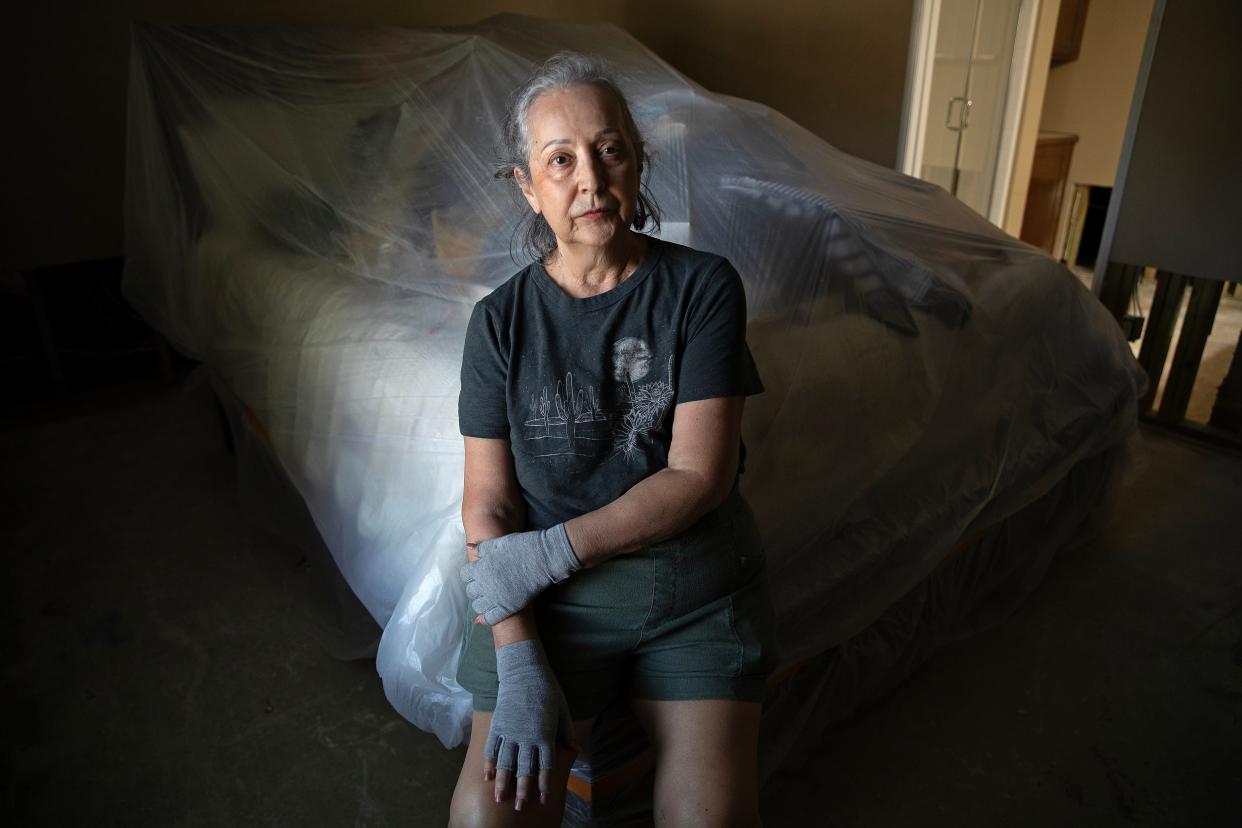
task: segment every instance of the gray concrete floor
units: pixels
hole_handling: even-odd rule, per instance
[[[323,647],[324,600],[307,557],[242,519],[232,465],[205,387],[130,389],[0,426],[0,543],[4,550],[5,811],[8,825],[235,826],[442,825],[461,755],[407,724],[388,706],[371,662],[336,660]],[[1059,558],[1037,594],[1007,623],[945,651],[883,702],[825,736],[820,761],[793,769],[764,793],[768,826],[1237,825],[1242,801],[1242,459],[1146,430],[1139,440],[1139,461],[1100,540]]]

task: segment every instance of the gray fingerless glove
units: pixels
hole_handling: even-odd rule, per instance
[[[572,725],[567,703],[538,640],[528,640],[506,645],[496,651],[499,684],[496,705],[484,751],[485,757],[496,761],[496,767],[516,771],[516,777],[531,776],[539,769],[552,769],[558,732],[567,744],[572,738]]]
[[[493,625],[525,608],[535,596],[551,585],[563,581],[582,566],[573,550],[563,523],[544,530],[515,533],[479,543],[476,549],[479,559],[462,567],[461,576],[466,585],[466,593],[476,614],[482,615],[487,624]]]

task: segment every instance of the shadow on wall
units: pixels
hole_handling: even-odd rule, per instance
[[[3,250],[3,269],[15,270],[118,256],[123,253],[122,207],[129,20],[142,20],[202,25],[281,24],[357,25],[367,23],[437,26],[470,23],[503,11],[572,19],[607,20],[626,28],[678,69],[709,89],[760,101],[779,110],[848,153],[888,166],[895,164],[913,0],[790,0],[766,5],[744,0],[690,0],[673,4],[651,0],[459,0],[455,3],[415,4],[393,0],[361,0],[348,4],[308,4],[295,0],[257,4],[228,0],[187,0],[173,4],[150,0],[114,1],[76,10],[70,23],[53,6],[20,3],[9,15],[5,53],[11,110],[23,129],[6,131],[7,187],[8,203],[22,206],[5,219],[10,232]]]

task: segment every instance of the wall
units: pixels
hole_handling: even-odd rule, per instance
[[[1242,130],[1242,47],[1242,5],[1233,0],[1203,0],[1162,2],[1163,9],[1146,77],[1130,120],[1117,183],[1106,223],[1097,280],[1106,260],[1158,268],[1186,275],[1235,281],[1242,277],[1242,250],[1236,240],[1242,220],[1239,192],[1242,181],[1242,161],[1238,137]]]
[[[622,24],[677,68],[712,90],[767,103],[848,153],[894,168],[896,164],[914,0],[685,0],[681,2],[631,0]]]
[[[1078,134],[1079,140],[1074,148],[1058,237],[1054,250],[1059,256],[1068,218],[1068,206],[1074,184],[1112,186],[1115,180],[1132,98],[1154,0],[1090,0],[1079,59],[1050,69],[1040,128],[1046,130]]]
[[[3,171],[3,236],[0,245],[0,269],[14,269],[115,256],[121,249],[127,62],[127,19],[121,3],[95,3],[86,8],[65,8],[62,2],[7,4],[0,40],[3,57],[3,92],[6,101],[0,167]]]
[[[745,0],[439,0],[357,0],[349,5],[332,0],[93,0],[76,5],[53,1],[5,12],[4,54],[6,91],[17,103],[5,134],[4,237],[0,267],[11,269],[121,255],[125,87],[129,18],[186,23],[237,23],[446,25],[472,22],[504,10],[548,17],[607,20],[623,26],[676,67],[709,89],[768,103],[847,152],[889,166],[895,166],[913,0],[784,0],[762,3]]]
[[[1013,157],[1012,178],[1006,202],[1002,229],[1016,238],[1020,234],[1027,196],[1049,74],[1047,68],[1050,62],[1060,4],[1060,0],[1041,0],[1031,46],[1031,60]]]
[[[1041,125],[1046,130],[1075,133],[1079,135],[1071,168],[1071,180],[1077,183],[1111,186],[1115,178],[1132,96],[1154,0],[1090,0],[1079,59],[1053,68],[1049,72]]]

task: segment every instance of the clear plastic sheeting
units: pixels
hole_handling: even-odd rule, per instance
[[[134,27],[127,181],[127,297],[178,347],[200,359],[238,400],[300,494],[346,581],[385,630],[377,662],[389,697],[400,712],[452,745],[465,737],[470,701],[453,679],[466,603],[456,576],[464,541],[459,515],[463,454],[455,413],[464,329],[472,304],[526,263],[513,260],[513,228],[526,208],[507,183],[492,177],[504,100],[538,61],[563,48],[597,54],[613,64],[651,146],[650,188],[664,211],[663,237],[729,256],[746,281],[750,310],[748,338],[768,390],[748,402],[744,435],[750,451],[743,486],[765,534],[786,662],[824,651],[864,629],[929,573],[957,540],[1014,512],[1052,486],[1075,462],[1119,443],[1133,426],[1142,376],[1114,321],[1065,268],[1003,233],[938,188],[841,153],[764,106],[706,92],[614,26],[544,21],[505,15],[468,27],[438,30]]]
[[[786,671],[765,696],[760,735],[758,776],[767,796],[795,796],[809,810],[817,794],[803,786],[782,784],[780,769],[821,763],[828,730],[881,699],[942,648],[981,632],[1009,617],[1037,587],[1054,557],[1091,541],[1108,512],[1108,498],[1131,463],[1126,446],[1118,446],[1077,462],[1056,484],[1023,508],[958,544],[945,562],[886,609],[861,633]],[[568,799],[564,826],[632,826],[652,824],[651,773],[635,773],[652,748],[627,705],[621,702],[604,710],[592,730],[589,763],[575,763],[573,776],[610,795]],[[784,808],[785,813],[795,813],[797,806]]]

